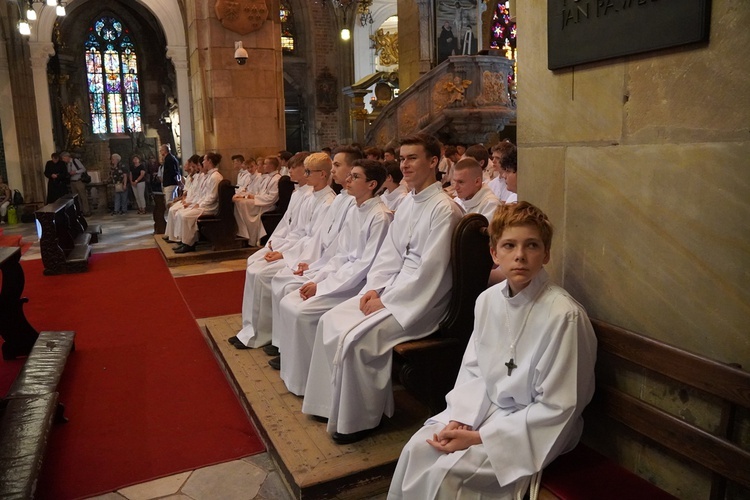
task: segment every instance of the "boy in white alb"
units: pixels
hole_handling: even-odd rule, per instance
[[[429,419],[402,450],[387,499],[482,498],[505,499],[521,498],[535,476],[556,457],[574,447],[582,432],[582,411],[593,395],[596,339],[585,310],[563,289],[551,283],[543,267],[549,261],[552,227],[543,211],[526,202],[499,207],[490,225],[492,259],[506,274],[507,280],[482,293],[476,301],[474,331],[468,343],[454,389],[446,396],[447,410]]]
[[[280,177],[279,171],[279,162],[276,157],[270,156],[264,160],[261,176],[254,187],[253,192],[246,189],[236,193],[233,197],[234,207],[234,214],[238,229],[238,236],[248,239],[249,246],[258,246],[261,239],[266,235],[261,219],[262,214],[274,209],[279,197],[278,185]]]
[[[318,325],[302,410],[306,414],[328,418],[328,429],[336,443],[344,444],[361,440],[378,425],[383,415],[392,416],[394,409],[391,382],[391,350],[397,343],[426,336],[435,331],[447,308],[452,280],[450,269],[450,242],[453,231],[461,216],[460,210],[443,191],[436,179],[436,171],[440,156],[440,143],[433,137],[423,133],[403,139],[400,151],[402,173],[412,192],[397,211],[361,294],[346,301],[324,314]]]
[[[280,362],[281,376],[290,392],[300,396],[304,394],[317,324],[321,316],[333,307],[358,294],[386,235],[391,219],[391,213],[375,193],[385,178],[385,170],[376,160],[356,160],[349,178],[349,193],[355,200],[356,206],[348,216],[344,227],[338,237],[335,254],[329,258],[325,256],[312,264],[302,277],[303,285],[280,298],[274,297],[273,338],[281,353],[283,363]]]
[[[483,175],[481,166],[474,158],[466,157],[457,162],[454,166],[452,184],[456,195],[454,200],[462,209],[464,213],[478,213],[483,215],[491,221],[495,210],[500,203],[498,199],[492,191],[482,183]]]

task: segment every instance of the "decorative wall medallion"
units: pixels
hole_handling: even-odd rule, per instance
[[[495,73],[488,71],[484,71],[483,76],[482,89],[482,93],[479,99],[477,100],[478,104],[483,105],[495,103],[509,104],[510,102],[507,90],[505,84],[505,76],[501,73]]]
[[[267,0],[216,0],[215,11],[218,19],[225,28],[241,35],[245,35],[252,32],[260,29],[267,18],[269,12]]]
[[[316,85],[317,109],[324,113],[334,113],[338,108],[338,85],[336,77],[332,75],[328,67],[324,67],[316,77]]]

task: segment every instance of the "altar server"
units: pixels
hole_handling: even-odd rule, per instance
[[[171,204],[167,211],[166,224],[164,240],[172,243],[181,242],[180,225],[176,223],[176,219],[177,213],[190,207],[198,201],[203,193],[204,183],[206,177],[201,168],[202,158],[198,155],[193,155],[186,163],[185,170],[188,175],[185,179],[185,190],[183,198]]]
[[[248,239],[249,246],[258,246],[261,240],[266,234],[261,219],[262,214],[274,209],[279,198],[278,184],[280,179],[278,158],[274,156],[265,157],[262,169],[263,173],[254,189],[255,192],[251,192],[246,189],[238,192],[233,196],[234,206],[234,214],[238,229],[237,236]]]
[[[274,275],[285,266],[284,253],[288,250],[295,251],[295,245],[303,243],[320,231],[327,212],[336,195],[329,185],[330,175],[332,165],[330,157],[324,153],[315,153],[305,158],[305,174],[313,190],[302,202],[299,208],[299,223],[292,227],[284,240],[272,239],[276,242],[275,246],[262,254],[262,258],[250,261],[246,271],[245,292],[243,296],[243,327],[237,335],[237,341],[231,342],[238,348],[248,347],[253,348],[265,346],[271,342],[271,281]]]
[[[175,253],[185,253],[195,251],[195,245],[198,240],[198,234],[197,219],[204,214],[216,214],[218,210],[218,185],[224,179],[217,169],[222,157],[219,153],[210,152],[205,155],[202,164],[202,171],[205,175],[202,192],[200,194],[200,199],[193,205],[176,213],[175,224],[179,226],[179,236],[181,244],[174,249]]]
[[[386,176],[385,170],[379,162],[371,160],[355,160],[348,185],[350,194],[355,198],[356,206],[348,216],[344,227],[337,240],[336,254],[329,258],[325,256],[311,264],[301,277],[302,284],[281,297],[277,296],[278,290],[277,274],[272,283],[274,294],[273,338],[281,353],[281,377],[290,392],[300,396],[304,394],[317,324],[321,316],[333,307],[358,294],[386,235],[392,215],[379,197],[375,195]]]
[[[454,166],[452,184],[456,195],[454,200],[462,209],[464,213],[478,213],[483,215],[491,221],[495,210],[499,204],[499,200],[491,190],[483,184],[483,172],[480,163],[473,158],[469,157],[465,157],[457,162]]]
[[[396,211],[405,198],[408,192],[407,186],[402,184],[403,174],[400,169],[400,164],[396,161],[388,161],[384,163],[388,176],[387,174],[386,180],[383,184],[383,191],[380,196],[384,203],[392,212]]]
[[[394,410],[391,383],[391,348],[404,341],[423,337],[435,331],[447,308],[451,288],[450,257],[450,238],[461,215],[460,210],[443,191],[436,179],[436,168],[440,158],[440,144],[434,137],[424,134],[404,138],[400,151],[402,173],[412,192],[397,211],[387,237],[370,271],[362,294],[346,301],[324,314],[318,325],[302,411],[309,414],[328,418],[328,429],[336,443],[349,443],[362,439],[379,424],[383,413],[390,417]]]
[[[447,409],[428,420],[403,449],[388,494],[388,499],[481,498],[522,498],[530,482],[538,480],[538,473],[555,458],[576,445],[582,430],[582,411],[593,395],[596,339],[585,310],[563,289],[551,283],[543,267],[549,260],[552,228],[545,214],[527,202],[501,206],[490,225],[492,258],[507,274],[507,280],[492,287],[479,296],[476,303],[474,330],[466,349],[454,389],[446,396]]]

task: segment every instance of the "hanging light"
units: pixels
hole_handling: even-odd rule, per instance
[[[345,28],[341,30],[340,35],[341,39],[345,41],[351,40],[350,39],[351,37],[351,33],[349,29]]]
[[[56,15],[61,17],[66,15],[66,12],[65,7],[62,3],[58,3],[56,6]]]
[[[46,5],[51,7],[55,7],[57,5],[58,1],[59,0],[46,0]]]
[[[32,3],[29,3],[28,10],[27,8],[26,15],[26,19],[29,21],[36,21],[37,19],[37,15]]]
[[[21,35],[28,36],[32,33],[31,32],[30,26],[27,20],[23,19],[19,21],[18,26],[19,31]]]

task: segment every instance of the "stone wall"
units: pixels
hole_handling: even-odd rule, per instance
[[[747,284],[750,259],[750,93],[747,86],[750,62],[750,10],[743,1],[713,0],[709,43],[679,47],[552,72],[547,70],[546,1],[518,2],[520,82],[518,104],[519,196],[547,210],[557,230],[552,250],[551,275],[584,304],[590,315],[726,363],[739,363],[750,369],[750,288]],[[610,429],[610,447],[629,467],[682,498],[699,498],[705,491],[705,480],[691,476],[701,487],[683,481],[687,473],[680,462],[650,451]],[[655,404],[673,405],[675,389],[656,389],[648,377],[633,378],[633,393],[649,395]],[[677,403],[676,414],[697,421],[710,420],[713,411],[689,399]]]

